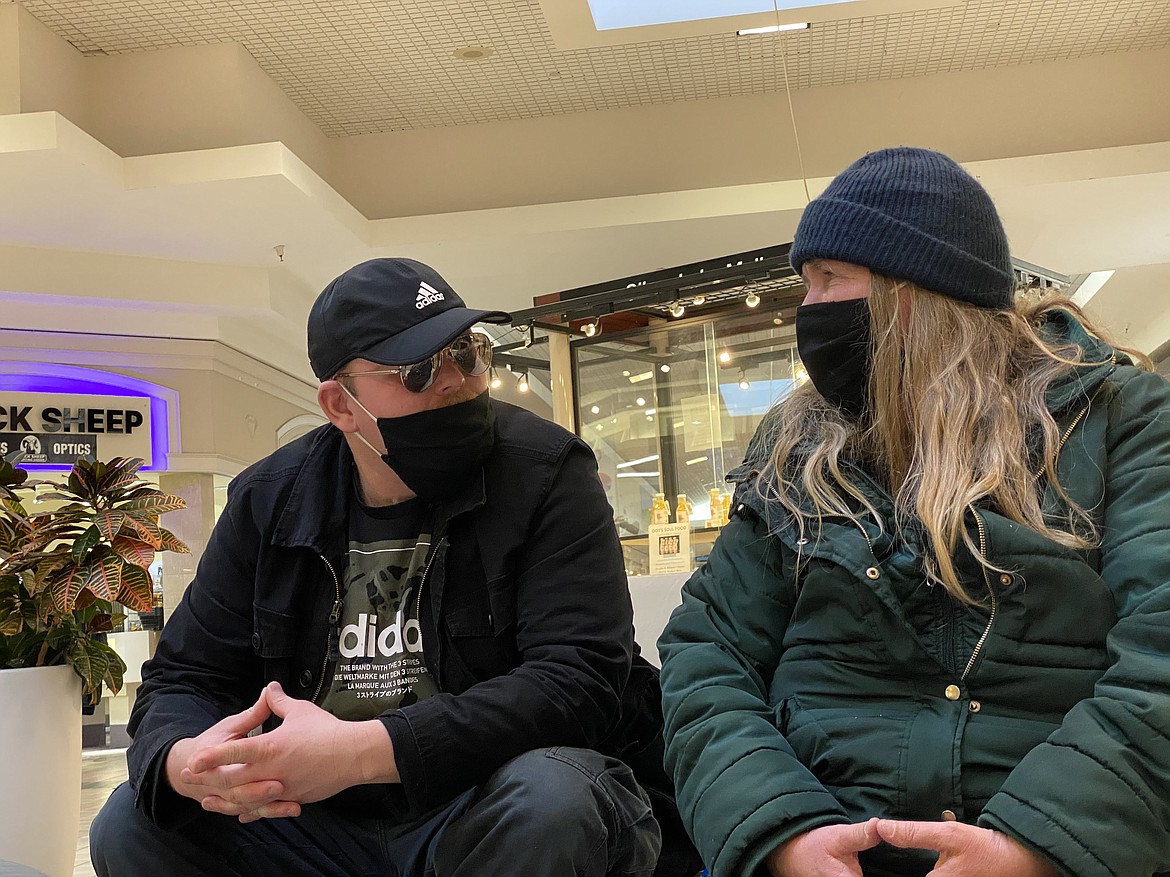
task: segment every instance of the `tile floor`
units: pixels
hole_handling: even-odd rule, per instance
[[[94,877],[95,873],[90,861],[88,839],[90,823],[108,797],[111,791],[128,777],[124,749],[87,751],[83,753],[82,776],[81,815],[74,872],[74,877]]]

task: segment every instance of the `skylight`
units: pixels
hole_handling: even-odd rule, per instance
[[[600,31],[605,30],[691,21],[770,12],[774,9],[773,0],[588,0],[596,28]],[[776,0],[776,5],[781,12],[848,2],[857,2],[857,0],[818,0],[811,2],[804,0]]]

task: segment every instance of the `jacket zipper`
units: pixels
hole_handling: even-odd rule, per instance
[[[971,671],[987,640],[996,619],[998,607],[998,601],[990,582],[990,578],[987,571],[987,543],[985,526],[973,503],[968,506],[975,518],[979,534],[980,552],[982,560],[981,567],[986,589],[991,600],[991,611],[988,622],[972,653],[968,662],[959,680],[964,681]]]
[[[964,681],[972,670],[977,659],[984,647],[996,619],[998,608],[998,601],[987,571],[987,543],[985,525],[973,504],[967,506],[975,518],[979,534],[981,560],[981,567],[986,589],[991,601],[991,611],[988,622],[959,680]],[[1070,423],[1062,436],[1058,445],[1057,454],[1061,451],[1072,433],[1091,407],[1091,403],[1082,408]],[[1041,477],[1044,471],[1042,466],[1036,473],[1037,478]]]
[[[344,605],[342,598],[339,578],[331,562],[323,555],[319,555],[329,570],[333,579],[335,587],[335,599],[329,617],[330,628],[327,638],[327,643],[341,616]],[[327,645],[318,683],[311,702],[316,703],[323,688],[330,659],[330,650]]]
[[[419,586],[419,590],[416,596],[416,602],[414,618],[419,622],[421,631],[421,604],[422,596],[431,567],[443,544],[446,539],[445,535],[439,540],[427,561]]]

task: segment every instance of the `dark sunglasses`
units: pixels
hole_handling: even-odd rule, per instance
[[[431,386],[442,365],[443,357],[448,356],[458,369],[468,376],[479,376],[488,371],[491,365],[493,348],[492,339],[484,333],[471,332],[458,338],[426,360],[416,363],[369,371],[337,373],[334,378],[398,374],[404,387],[412,393],[422,393]]]

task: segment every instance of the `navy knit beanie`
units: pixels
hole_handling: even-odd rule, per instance
[[[951,159],[940,153],[920,148],[898,147],[866,154],[836,177],[824,192],[805,208],[790,251],[791,266],[799,273],[806,260],[829,259],[856,264],[893,279],[909,281],[923,289],[989,309],[1013,308],[1016,284],[1005,232],[989,195],[979,183]]]

